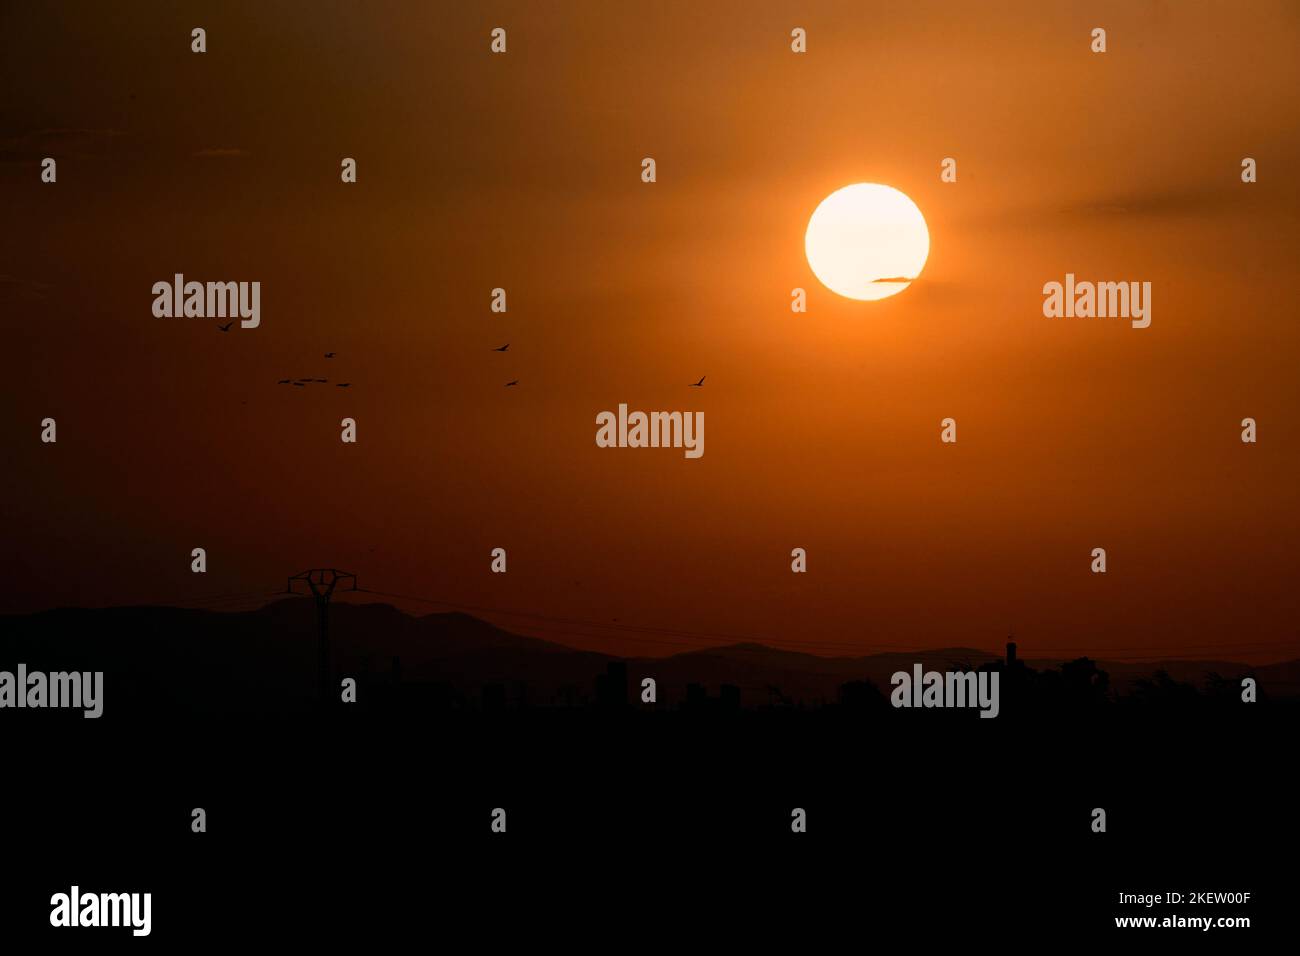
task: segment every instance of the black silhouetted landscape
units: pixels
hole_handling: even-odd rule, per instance
[[[502,888],[538,920],[575,907],[565,881],[584,875],[583,913],[613,918],[630,896],[680,908],[780,892],[782,906],[862,914],[887,935],[909,934],[940,910],[983,932],[1105,933],[1116,893],[1137,887],[1195,885],[1253,888],[1257,920],[1283,904],[1266,893],[1278,846],[1295,839],[1285,764],[1294,744],[1296,661],[1254,667],[1216,660],[1151,662],[1021,660],[964,648],[834,659],[745,643],[655,658],[614,658],[511,632],[461,613],[412,616],[385,604],[334,603],[328,611],[331,684],[349,675],[358,681],[358,703],[318,702],[318,629],[313,601],[290,597],[241,614],[167,607],[66,609],[0,618],[0,668],[104,670],[104,717],[36,710],[7,711],[6,765],[36,780],[70,765],[87,786],[64,788],[28,805],[8,845],[34,862],[13,903],[16,912],[47,911],[48,894],[75,875],[83,884],[149,888],[155,893],[156,933],[183,934],[202,924],[213,938],[237,942],[248,925],[336,943],[343,924],[363,940],[373,927],[333,918],[334,906],[387,919],[428,910],[440,924],[482,925]],[[1002,714],[986,721],[972,711],[896,709],[888,704],[889,674],[919,661],[928,668],[973,667],[1002,670]],[[243,921],[211,924],[212,897],[237,892]],[[495,806],[508,810],[508,834],[491,834],[488,815]],[[198,805],[208,811],[209,833],[191,834],[189,812]],[[639,702],[641,676],[658,680],[658,704]],[[1108,833],[1091,833],[1088,814],[1098,805],[1108,812]],[[1258,703],[1239,701],[1243,675],[1260,683]],[[809,814],[806,835],[789,830],[795,807]]]
[[[999,719],[1098,716],[1111,711],[1241,709],[1241,678],[1254,677],[1260,690],[1256,708],[1295,708],[1300,694],[1300,659],[1255,666],[1223,660],[1120,661],[1011,658],[965,647],[833,657],[742,643],[649,658],[615,658],[508,631],[464,613],[408,614],[389,605],[335,602],[329,610],[330,710],[349,709],[361,714],[397,713],[416,720],[448,712],[492,714],[541,709],[581,709],[700,714],[751,711],[889,716],[890,675],[920,662],[927,670],[1000,670],[1004,703]],[[290,598],[238,613],[168,607],[65,609],[0,618],[0,664],[27,663],[29,670],[104,670],[108,717],[149,716],[159,713],[232,716],[316,711],[319,703],[317,614],[310,599]],[[357,681],[357,703],[339,703],[341,679]],[[641,702],[641,679],[656,680],[657,702]],[[917,721],[932,715],[925,711],[900,713],[898,719]]]

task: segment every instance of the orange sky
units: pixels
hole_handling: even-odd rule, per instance
[[[855,3],[364,5],[225,3],[198,17],[160,4],[0,10],[0,315],[4,321],[2,610],[161,600],[273,588],[305,566],[342,566],[375,589],[556,616],[770,640],[823,653],[955,644],[996,649],[1013,627],[1027,656],[1078,652],[1271,660],[1296,656],[1300,341],[1292,291],[1300,213],[1300,12],[1287,3],[875,4]],[[856,181],[889,183],[913,197],[931,227],[931,258],[911,289],[880,303],[851,302],[821,288],[803,258],[803,227],[824,195]],[[210,320],[153,318],[151,285],[178,272],[199,280],[261,280],[262,327],[221,335]],[[595,414],[618,406],[705,411],[706,455],[595,447]],[[1153,283],[1153,325],[1140,331],[1122,321],[1043,318],[1041,286],[1064,276]],[[612,653],[665,653],[719,640],[546,627],[500,623]],[[353,382],[349,389],[277,387],[277,378],[314,376]],[[508,28],[507,55],[488,54],[491,27]],[[39,160],[58,157],[59,183],[39,183]],[[939,420],[958,419],[958,445],[939,444]],[[188,572],[194,546],[210,553],[204,580]],[[492,287],[508,289],[509,314],[488,312]],[[789,573],[793,546],[809,550],[809,574]],[[358,159],[359,183],[339,183],[341,157]],[[191,27],[207,28],[209,53],[189,53]],[[358,420],[359,444],[338,441],[342,416]],[[1259,420],[1259,444],[1239,442],[1242,417]],[[1089,52],[1091,27],[1108,29],[1109,53]],[[1259,183],[1239,182],[1241,157],[1258,159]],[[490,574],[488,553],[508,548],[509,573]],[[38,442],[43,417],[58,419],[58,445]],[[1108,574],[1089,573],[1091,548],[1108,549]],[[789,53],[793,26],[808,30],[808,54]],[[958,183],[939,182],[942,157],[958,159]],[[789,311],[794,286],[809,290],[808,314]],[[658,183],[640,183],[641,157],[657,159]]]

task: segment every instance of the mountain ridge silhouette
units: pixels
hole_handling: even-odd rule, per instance
[[[418,684],[439,687],[444,695],[476,701],[488,685],[499,686],[504,696],[534,704],[591,702],[595,678],[612,664],[624,665],[633,697],[645,676],[656,679],[661,700],[680,699],[692,684],[714,691],[724,684],[739,688],[747,707],[775,700],[813,705],[835,701],[844,683],[869,681],[887,693],[891,674],[919,663],[926,669],[955,670],[995,665],[1003,659],[993,652],[959,646],[831,657],[749,641],[681,651],[666,656],[622,658],[516,633],[460,611],[412,615],[387,603],[336,601],[329,609],[329,635],[334,674],[373,684]],[[186,686],[270,708],[299,705],[315,692],[317,620],[312,600],[295,597],[274,601],[249,612],[153,606],[51,609],[30,614],[0,616],[0,670],[24,662],[32,670],[104,670],[111,693],[181,696]],[[1229,680],[1252,675],[1275,696],[1300,695],[1300,659],[1255,666],[1231,661],[1187,658],[1144,662],[1110,661],[1095,659],[1121,696],[1162,670],[1176,681],[1203,685],[1212,673]],[[1024,658],[1026,666],[1041,669],[1059,666],[1067,657]]]

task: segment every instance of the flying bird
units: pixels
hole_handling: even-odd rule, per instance
[[[503,352],[507,351],[509,347],[509,342],[501,347],[493,349],[493,351],[499,352]]]
[[[291,380],[288,379],[278,380],[277,384],[291,384]]]
[[[695,383],[691,383],[689,387],[702,387],[706,376],[702,376],[700,380]]]
[[[519,382],[519,380],[513,380],[506,383],[505,387],[509,387],[517,385]]]
[[[294,382],[291,384],[295,387],[305,387],[305,384],[301,382]]]
[[[349,387],[351,383],[336,383],[336,387],[339,387],[344,388]]]
[[[218,327],[221,332],[228,332],[233,324],[233,320],[223,325],[219,325]]]
[[[328,352],[323,354],[326,359],[333,359],[337,353],[334,352]]]

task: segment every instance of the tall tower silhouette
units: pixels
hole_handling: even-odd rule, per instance
[[[294,581],[301,581],[306,583],[314,599],[317,612],[318,628],[318,684],[319,703],[322,709],[327,705],[331,689],[328,642],[328,610],[330,599],[341,581],[351,580],[351,591],[358,591],[356,575],[351,573],[331,568],[327,569],[311,569],[289,577],[286,586],[286,593],[293,594],[302,593],[294,590]]]

